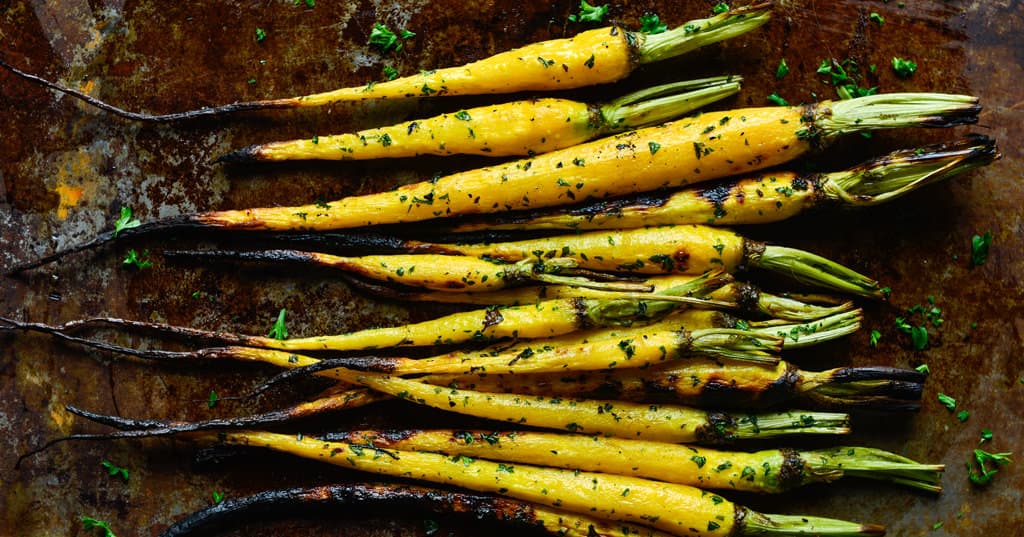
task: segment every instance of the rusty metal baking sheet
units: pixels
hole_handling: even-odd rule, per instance
[[[986,489],[970,486],[965,464],[984,427],[994,431],[989,450],[1024,452],[1024,240],[1024,160],[1020,141],[1024,136],[1024,4],[1017,0],[777,1],[772,22],[757,32],[642,71],[619,84],[570,92],[571,96],[596,100],[659,82],[727,73],[743,74],[745,88],[716,108],[762,106],[773,91],[794,103],[835,96],[815,70],[828,57],[878,65],[867,81],[885,91],[938,91],[977,94],[985,107],[979,126],[939,131],[912,130],[849,138],[797,165],[832,170],[884,152],[979,131],[997,139],[1005,158],[992,165],[878,208],[855,213],[822,214],[744,231],[751,236],[822,253],[879,279],[893,290],[891,304],[867,304],[865,329],[849,339],[792,356],[810,370],[839,364],[913,366],[926,362],[932,371],[919,415],[857,415],[854,435],[835,442],[876,446],[947,466],[942,495],[933,496],[886,485],[853,481],[808,488],[778,497],[730,496],[759,510],[835,517],[887,525],[892,535],[1016,535],[1024,532],[1024,464],[1004,467]],[[527,43],[577,33],[582,27],[566,20],[579,4],[562,1],[473,2],[405,0],[343,2],[243,1],[11,0],[0,4],[0,50],[7,61],[131,110],[170,112],[243,100],[297,95],[378,80],[386,64],[406,73],[467,62]],[[254,113],[177,125],[146,125],[115,118],[0,72],[0,269],[88,239],[111,226],[120,205],[131,205],[143,221],[192,211],[302,203],[376,191],[446,172],[483,165],[485,158],[435,158],[228,168],[212,163],[218,156],[249,143],[365,128],[506,99],[487,97],[348,104],[310,110]],[[195,464],[188,443],[160,440],[62,444],[13,468],[14,457],[62,434],[102,430],[69,415],[64,404],[133,417],[193,419],[240,414],[252,407],[227,400],[209,409],[208,393],[241,394],[272,370],[247,364],[154,365],[83,351],[41,336],[0,334],[0,535],[86,535],[80,515],[107,520],[118,535],[155,535],[184,514],[209,505],[214,489],[233,497],[273,486],[364,479],[355,474],[265,453],[214,465]],[[159,256],[171,240],[152,239],[77,255],[21,278],[0,280],[0,315],[53,324],[86,316],[106,315],[257,334],[266,333],[280,308],[287,308],[290,334],[311,335],[426,319],[452,309],[367,299],[328,275],[219,265],[170,264]],[[247,525],[239,535],[334,535],[423,534],[421,519],[292,520]],[[335,417],[336,426],[418,426],[468,422],[391,402]],[[644,12],[656,12],[672,26],[707,14],[715,2],[610,2],[609,18],[634,29]],[[945,317],[925,352],[915,352],[894,326],[895,316],[932,296]],[[416,32],[401,51],[383,54],[366,43],[377,21]],[[989,231],[994,237],[987,264],[970,268],[971,236]],[[142,271],[124,269],[120,261],[127,247],[150,250],[156,266]],[[935,399],[939,392],[951,395],[971,415],[963,424]],[[889,63],[896,56],[916,60],[919,70],[907,80],[897,77]],[[104,475],[102,459],[131,469],[128,483]],[[467,535],[494,529],[447,521],[441,529]],[[125,345],[157,345],[145,337],[106,334]],[[775,68],[784,57],[792,72],[779,81]],[[867,344],[872,329],[882,333],[877,349]],[[286,394],[260,402],[265,406],[285,401]]]

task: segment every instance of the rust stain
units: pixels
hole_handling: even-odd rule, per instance
[[[84,194],[84,190],[82,186],[74,186],[66,184],[60,184],[52,190],[60,197],[57,212],[57,217],[62,220],[67,218],[69,209],[79,204]]]

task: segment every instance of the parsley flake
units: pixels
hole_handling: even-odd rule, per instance
[[[786,100],[781,97],[776,93],[771,93],[767,98],[768,101],[778,106],[789,106],[789,104]]]
[[[986,231],[983,236],[974,235],[972,238],[972,253],[971,260],[972,266],[979,266],[985,263],[989,254],[989,250],[992,239],[992,235],[990,231]]]
[[[140,270],[151,267],[153,264],[151,260],[147,259],[149,252],[148,250],[143,250],[141,256],[133,249],[129,249],[126,256],[122,261],[123,265],[130,266],[134,266]]]
[[[712,13],[716,15],[728,12],[730,9],[729,5],[725,2],[721,2],[717,4],[712,8]]]
[[[267,337],[271,337],[278,340],[282,340],[287,339],[288,335],[287,328],[285,323],[286,309],[282,308],[279,312],[278,316]]]
[[[787,75],[791,71],[787,64],[784,58],[779,61],[780,62],[776,70],[776,79],[781,79]]]
[[[129,478],[129,471],[125,468],[119,467],[108,461],[105,460],[101,462],[101,466],[107,470],[109,476],[119,476],[124,480],[122,481],[128,482]]]
[[[939,393],[937,396],[938,401],[946,407],[951,412],[955,410],[956,406],[956,400],[952,397],[942,393]]]
[[[127,206],[122,206],[120,212],[120,217],[115,222],[115,228],[113,233],[113,237],[117,237],[118,233],[126,229],[138,227],[142,223],[137,219],[132,220],[132,209]]]
[[[640,16],[641,27],[640,32],[648,34],[655,34],[662,33],[668,30],[667,25],[661,22],[659,16],[654,13],[645,13]]]
[[[602,22],[604,17],[607,15],[609,8],[608,4],[597,6],[592,6],[585,0],[581,0],[579,13],[569,15],[568,19],[572,22]]]
[[[894,57],[892,59],[892,65],[894,70],[898,76],[905,79],[911,76],[917,70],[917,65],[915,61]]]
[[[85,529],[90,530],[97,529],[105,537],[116,537],[116,536],[110,527],[108,523],[88,516],[81,516],[81,520]]]

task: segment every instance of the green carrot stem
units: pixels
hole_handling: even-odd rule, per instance
[[[819,536],[842,537],[880,536],[885,534],[885,527],[877,525],[852,523],[840,520],[817,517],[770,514],[760,513],[747,509],[737,533],[743,536]]]
[[[766,245],[761,252],[751,252],[747,260],[753,265],[782,274],[806,284],[828,288],[842,292],[877,299],[883,297],[878,282],[840,264],[815,254],[797,249],[772,245]]]
[[[678,56],[711,44],[744,34],[766,23],[770,18],[771,2],[765,2],[756,5],[735,9],[704,19],[693,20],[684,25],[659,34],[635,34],[641,38],[638,60],[640,64],[646,64]]]
[[[845,171],[827,174],[826,179],[821,184],[826,196],[852,206],[870,206],[886,202],[928,185],[941,181],[970,169],[986,165],[1001,157],[994,140],[981,135],[971,135],[957,142],[928,145],[912,150],[898,151]]]
[[[672,119],[739,92],[741,76],[722,76],[660,85],[629,94],[601,106],[600,113],[605,122],[607,132],[658,124]]]
[[[897,454],[878,449],[861,447],[837,447],[833,448],[803,452],[802,457],[805,462],[804,474],[804,482],[830,481],[845,476],[854,476],[897,483],[935,493],[941,492],[941,472],[945,469],[942,464],[922,464]]]
[[[827,139],[850,133],[881,129],[915,127],[946,127],[976,122],[980,107],[975,96],[934,93],[893,93],[867,96],[853,99],[829,102],[827,106],[818,107],[814,113],[811,127],[800,133],[802,137]]]

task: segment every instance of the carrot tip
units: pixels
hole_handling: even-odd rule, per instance
[[[260,157],[259,145],[252,145],[232,151],[217,158],[213,163],[236,164],[240,164],[256,162],[262,160]]]

